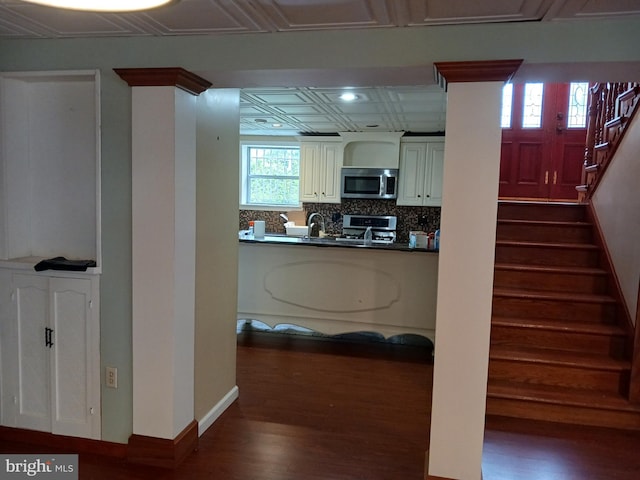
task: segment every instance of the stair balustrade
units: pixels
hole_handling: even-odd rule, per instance
[[[597,83],[591,86],[588,114],[587,135],[584,164],[581,184],[576,187],[579,202],[587,202],[594,193],[603,174],[610,162],[640,102],[640,82],[624,82],[622,83]]]

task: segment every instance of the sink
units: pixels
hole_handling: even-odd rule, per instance
[[[289,236],[301,237],[307,234],[308,230],[308,226],[286,226],[286,234]]]

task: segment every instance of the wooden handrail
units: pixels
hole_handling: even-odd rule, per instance
[[[602,176],[610,162],[640,102],[640,83],[634,82],[625,82],[621,83],[597,83],[591,86],[588,114],[587,139],[585,150],[585,158],[581,185],[577,186],[578,200],[582,202],[589,200],[595,191]]]

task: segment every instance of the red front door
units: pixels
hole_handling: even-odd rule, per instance
[[[571,89],[569,84],[515,84],[513,88],[510,122],[503,121],[499,197],[568,200],[576,201],[577,197],[575,186],[580,183],[583,163],[586,134],[586,127],[576,120],[576,109],[580,109],[581,100],[574,102],[569,101]]]

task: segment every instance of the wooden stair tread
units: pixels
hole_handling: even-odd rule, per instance
[[[595,303],[616,304],[615,298],[609,295],[588,294],[568,292],[551,292],[547,291],[501,288],[494,288],[493,293],[493,297],[505,297],[525,299],[530,300],[579,302],[590,303]]]
[[[624,396],[615,393],[595,390],[572,388],[560,388],[556,386],[518,382],[490,380],[488,384],[487,393],[488,397],[520,400],[543,403],[551,403],[579,407],[584,407],[605,410],[626,411],[640,414],[640,405],[631,404]]]
[[[574,221],[538,220],[516,219],[502,219],[498,218],[497,222],[503,224],[507,224],[529,226],[548,226],[571,227],[578,227],[591,228],[592,224],[588,222],[582,221]]]
[[[615,336],[625,337],[626,333],[622,328],[614,324],[586,322],[559,322],[558,320],[550,319],[525,318],[513,317],[498,317],[492,317],[492,325],[496,326],[522,328],[528,328],[540,330],[598,335]]]
[[[593,250],[595,251],[599,250],[599,246],[588,243],[575,243],[537,242],[514,240],[496,240],[496,246],[513,247],[547,248],[566,249],[572,249]]]
[[[552,208],[557,206],[561,207],[578,208],[583,208],[588,204],[586,203],[568,201],[554,200],[549,201],[545,200],[521,199],[498,199],[498,206],[504,205],[509,206],[517,205],[515,206],[536,207],[543,207]]]
[[[493,360],[506,360],[516,362],[522,362],[598,370],[607,371],[622,371],[630,369],[630,365],[628,361],[616,359],[606,356],[580,352],[519,346],[520,347],[493,345],[490,350],[489,358]]]
[[[517,271],[543,273],[563,273],[579,275],[607,275],[607,271],[600,268],[589,267],[569,266],[539,265],[506,263],[505,263],[495,263],[495,269]]]

